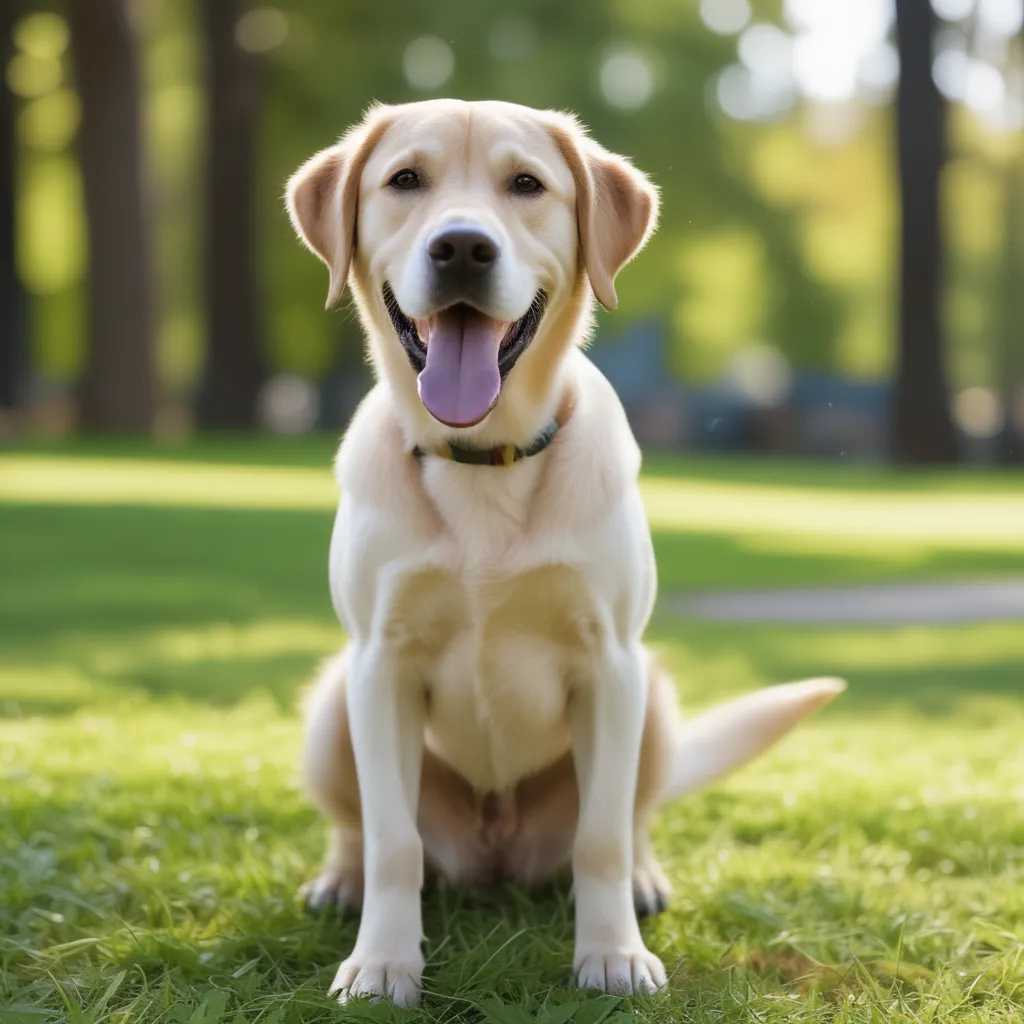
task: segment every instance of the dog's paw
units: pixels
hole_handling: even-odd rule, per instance
[[[641,918],[661,913],[668,908],[671,894],[671,885],[657,861],[651,856],[635,865],[632,878],[633,898],[637,917]]]
[[[319,876],[302,887],[299,895],[309,910],[319,912],[334,904],[343,913],[359,914],[363,898],[363,874],[361,869],[332,867],[326,867]]]
[[[373,1000],[385,998],[397,1005],[405,1007],[417,1005],[420,994],[420,982],[423,966],[422,958],[415,961],[400,961],[354,955],[342,963],[329,990],[329,994],[336,996],[339,1003],[344,1004],[353,999],[366,998]]]
[[[578,957],[575,970],[578,986],[583,989],[598,989],[605,992],[622,995],[653,993],[667,984],[666,972],[660,960],[641,945],[634,949],[590,949]]]

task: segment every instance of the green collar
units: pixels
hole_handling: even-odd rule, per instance
[[[549,446],[556,436],[561,425],[557,418],[553,418],[527,448],[522,448],[509,444],[484,449],[461,446],[449,442],[427,449],[417,447],[413,449],[412,454],[419,462],[425,455],[430,454],[459,463],[476,465],[499,466],[508,466],[522,459],[538,454]]]

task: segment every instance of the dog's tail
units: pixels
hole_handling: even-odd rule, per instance
[[[847,684],[839,678],[823,677],[763,688],[711,709],[683,722],[677,736],[674,768],[666,797],[670,799],[682,796],[720,778],[751,760],[774,743],[806,717],[843,692]]]

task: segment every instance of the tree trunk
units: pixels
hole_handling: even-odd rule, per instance
[[[208,111],[206,153],[203,281],[205,287],[206,363],[197,406],[199,424],[206,428],[247,428],[254,425],[258,392],[265,377],[259,325],[256,267],[257,248],[254,194],[255,151],[261,80],[258,58],[240,49],[235,38],[235,27],[242,8],[238,0],[203,0],[202,12],[206,51]]]
[[[897,104],[897,126],[902,219],[898,370],[896,375],[891,443],[893,458],[902,463],[954,462],[959,454],[951,416],[941,312],[944,254],[940,204],[940,181],[946,154],[945,126],[946,108],[932,77],[932,44],[935,17],[929,0],[897,0],[896,9],[900,70]]]
[[[1005,417],[997,454],[1001,462],[1015,464],[1024,463],[1024,155],[1016,155],[1005,171],[1004,261],[1003,274],[1001,358],[999,368]],[[1024,74],[1024,25],[1009,51],[1009,70]]]
[[[1005,417],[1003,430],[1000,437],[998,455],[1000,461],[1008,463],[1024,463],[1024,370],[1024,262],[1024,158],[1018,157],[1005,171],[1006,212],[1004,220],[1005,241],[1004,246],[1003,287],[999,370]]]
[[[23,401],[28,368],[25,296],[17,273],[16,258],[15,100],[5,81],[0,81],[0,416],[13,415]],[[15,2],[0,4],[0,68],[6,68],[13,53],[12,30],[21,6]]]
[[[75,0],[67,5],[82,113],[79,141],[89,239],[89,283],[88,355],[81,410],[83,427],[110,432],[149,432],[153,424],[157,391],[147,206],[144,188],[140,122],[140,98],[136,43],[122,0]]]

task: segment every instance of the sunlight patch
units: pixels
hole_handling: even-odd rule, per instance
[[[0,670],[0,717],[17,717],[42,711],[49,713],[62,710],[74,710],[80,707],[94,704],[109,696],[110,689],[90,678],[71,665],[65,664],[37,665],[39,664],[5,665]]]
[[[641,479],[641,488],[652,529],[713,533],[734,532],[772,536],[793,536],[827,543],[831,550],[868,543],[877,548],[909,545],[971,549],[1024,550],[1024,495],[1009,493],[925,493],[899,492],[871,493],[739,483],[657,478]]]
[[[737,545],[749,551],[764,554],[774,554],[846,558],[857,560],[874,557],[889,564],[895,563],[907,567],[925,564],[937,549],[942,550],[947,545],[936,545],[904,543],[895,546],[891,538],[858,535],[839,537],[825,535],[777,534],[739,534],[734,537]]]
[[[328,468],[261,467],[120,459],[65,458],[0,456],[0,503],[27,503],[218,508],[241,509],[334,509],[338,500],[337,488]]]
[[[1024,632],[1019,623],[995,623],[963,627],[883,629],[851,629],[805,630],[796,635],[775,634],[768,642],[776,652],[805,661],[820,661],[834,671],[844,672],[857,669],[976,668],[1007,663],[1019,663],[1024,678]]]
[[[1024,494],[1001,492],[866,492],[721,481],[643,477],[640,484],[652,529],[696,533],[739,533],[758,538],[753,544],[779,543],[786,550],[868,553],[874,551],[890,556],[898,549],[906,559],[919,559],[937,548],[975,550],[1024,551]],[[218,508],[334,510],[338,504],[337,486],[328,470],[115,459],[90,459],[11,455],[0,457],[0,503],[27,503]]]
[[[95,656],[97,669],[106,672],[124,673],[141,665],[155,662],[182,664],[204,662],[259,661],[285,655],[325,655],[336,652],[343,645],[345,636],[339,627],[312,621],[262,620],[241,626],[222,623],[195,629],[172,629],[151,633],[136,640],[120,641],[114,646],[97,650]]]

